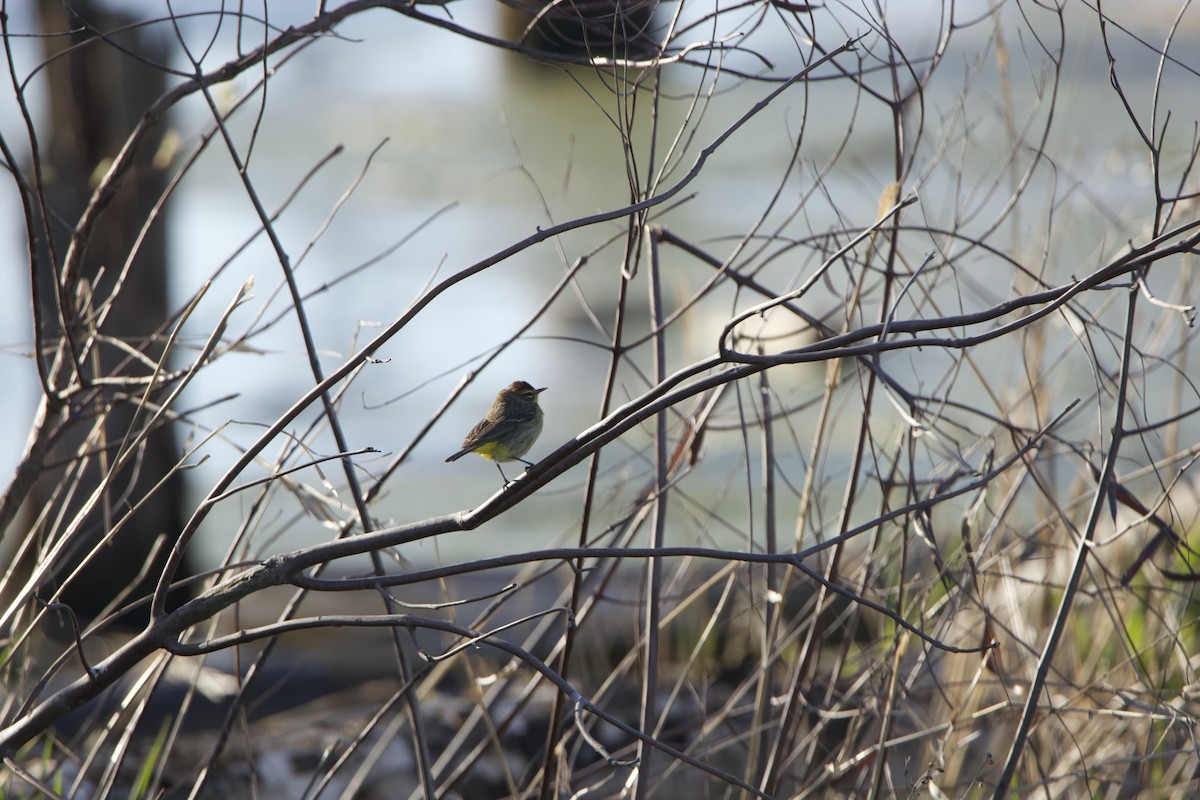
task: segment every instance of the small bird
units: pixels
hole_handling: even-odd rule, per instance
[[[534,465],[521,457],[532,447],[543,427],[543,412],[538,403],[538,395],[548,387],[537,389],[525,381],[516,381],[498,393],[486,417],[473,428],[463,441],[462,449],[447,458],[445,462],[451,462],[469,453],[474,452],[495,463],[507,487],[509,482],[498,462],[520,461],[530,467]]]

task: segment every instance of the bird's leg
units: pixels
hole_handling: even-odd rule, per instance
[[[501,475],[504,482],[505,489],[512,482],[506,477],[499,463],[498,462],[494,462]]]
[[[534,467],[534,463],[521,458],[517,458],[515,459],[526,465],[525,472],[528,472],[530,468]]]

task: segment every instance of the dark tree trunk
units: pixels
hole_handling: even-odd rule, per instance
[[[92,1],[70,3],[73,13],[57,0],[39,2],[47,64],[43,85],[48,86],[49,118],[40,145],[56,264],[52,263],[45,241],[41,243],[39,279],[49,342],[61,329],[51,281],[61,280],[62,263],[72,232],[94,189],[94,182],[119,151],[146,108],[165,89],[164,73],[140,59],[161,62],[165,50],[142,29],[119,30],[128,20]],[[81,616],[91,617],[128,589],[140,593],[152,586],[164,549],[148,570],[146,560],[161,536],[172,542],[182,526],[182,481],[177,473],[151,494],[181,457],[172,429],[164,426],[151,433],[137,458],[108,485],[104,500],[88,517],[70,555],[55,568],[55,585],[42,587],[41,596],[51,595],[97,543],[108,539],[76,579],[67,584],[61,598]],[[88,328],[100,301],[108,299],[133,248],[138,247],[129,273],[100,331],[104,336],[121,341],[156,361],[161,355],[161,328],[167,316],[166,220],[160,215],[139,245],[137,236],[166,185],[165,170],[154,167],[154,148],[148,146],[122,184],[87,243],[85,261],[77,279],[61,287],[65,298],[78,312],[76,339]],[[93,388],[80,394],[66,414],[53,459],[32,495],[37,510],[55,503],[71,516],[97,485],[126,435],[145,424],[149,415],[136,413],[141,389],[129,390],[129,399],[118,390]],[[152,371],[110,344],[101,344],[82,365],[83,376],[146,375]],[[81,447],[93,455],[76,492],[67,500],[53,490],[73,468]],[[106,416],[102,439],[84,444],[98,414]],[[138,503],[141,507],[113,533],[114,527]],[[55,508],[44,524],[52,526],[59,508]],[[104,32],[109,41],[97,39],[95,31]]]

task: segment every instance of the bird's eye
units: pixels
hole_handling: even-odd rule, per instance
[[[535,397],[535,393],[531,391],[525,391],[524,394],[525,399],[532,399]]]

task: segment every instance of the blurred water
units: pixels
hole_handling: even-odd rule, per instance
[[[240,145],[255,139],[248,169],[268,209],[276,209],[305,173],[338,146],[345,150],[319,171],[277,223],[293,261],[327,370],[420,295],[424,287],[552,223],[624,205],[630,198],[619,133],[605,115],[622,111],[607,88],[586,71],[562,72],[381,11],[360,16],[289,63],[272,79],[261,120],[250,106],[231,125]],[[696,195],[663,219],[672,230],[723,257],[768,206],[803,128],[802,164],[784,182],[783,201],[763,228],[797,236],[836,225],[834,207],[870,222],[882,187],[892,180],[890,118],[837,81],[793,89],[721,149],[687,193]],[[365,477],[382,468],[478,359],[520,328],[565,269],[562,255],[545,243],[448,292],[378,354],[386,363],[369,366],[343,402],[350,445],[381,448],[384,457],[362,460]],[[546,387],[547,427],[532,456],[544,454],[595,420],[606,356],[571,337],[600,338],[569,299],[491,366],[396,476],[376,513],[400,522],[473,505],[499,487],[494,467],[476,458],[442,464],[503,384],[518,378]],[[1059,280],[1109,259],[1134,232],[1120,227],[1122,211],[1151,185],[1130,125],[1114,104],[1103,54],[1094,43],[1070,47],[1052,149],[1058,172],[1040,171],[1032,189],[1073,231],[1067,245],[1046,257]],[[240,397],[194,415],[212,428],[234,419],[221,435],[244,445],[312,384],[272,250],[261,235],[219,272],[188,329],[197,347],[239,286],[253,277],[255,300],[232,317],[231,332],[271,324],[249,351],[221,360],[188,390],[185,406],[204,407],[236,389]],[[1002,103],[991,51],[981,49],[991,29],[981,25],[958,38],[924,103],[927,130],[949,129],[961,104],[980,120],[969,141],[960,139],[961,174],[944,171],[904,187],[921,193],[911,213],[935,226],[973,215],[967,230],[987,225],[1008,196],[1000,180],[1007,142],[995,113]],[[170,216],[174,303],[184,304],[260,226],[221,147],[211,146],[176,197]],[[578,468],[508,515],[480,531],[443,538],[440,547],[479,555],[541,545],[572,524],[555,513],[584,475]],[[26,308],[20,303],[0,321],[10,424],[0,435],[0,470],[9,473],[18,456],[34,400]],[[733,300],[725,291],[706,301],[673,343],[672,369],[710,353]],[[706,104],[695,142],[707,142],[770,90],[768,85],[733,81]],[[727,509],[746,506],[743,456],[737,435],[713,436],[710,496],[729,494]],[[976,256],[958,266],[974,294],[948,284],[946,301],[977,307],[1008,295],[1007,279],[996,285],[987,260]],[[706,74],[683,65],[667,70],[660,126],[673,131]],[[1123,38],[1120,56],[1130,97],[1147,97],[1156,61],[1143,49]],[[584,293],[594,299],[613,294],[621,248],[605,249],[579,276]],[[664,280],[672,302],[678,303],[708,277],[709,269],[671,252]],[[213,559],[223,551],[250,496],[226,502],[198,542]],[[781,394],[799,404],[819,392],[820,367],[800,367],[771,373]],[[778,26],[757,32],[755,42],[781,76],[798,67],[787,32]],[[1018,109],[1036,109],[1047,78],[1033,65],[1015,59],[1013,82]],[[328,537],[330,531],[307,518],[284,515],[268,524],[288,547]],[[854,132],[836,169],[798,219],[784,221],[852,124]],[[216,444],[190,476],[198,498],[235,458],[236,447]],[[934,386],[952,364],[943,353],[919,351],[893,357]],[[812,268],[811,255],[800,249],[763,267],[761,278],[779,286]],[[622,229],[611,223],[560,237],[567,263]],[[932,44],[920,14],[895,14],[895,36],[916,53]],[[190,146],[210,115],[199,98],[191,98],[172,120]],[[491,4],[454,4],[455,22],[468,27],[495,26]],[[1066,394],[1091,391],[1087,364],[1064,363],[1060,377]],[[212,30],[212,19],[199,18],[183,25],[188,42],[199,50]],[[24,298],[24,275],[0,270],[5,297]],[[299,5],[270,4],[274,24],[302,22]],[[217,92],[223,102],[239,95],[258,77],[249,72]],[[210,69],[234,51],[232,35],[224,35],[204,63]],[[619,446],[611,462],[635,476],[646,469]],[[838,302],[835,293],[819,289],[806,301],[820,314]],[[307,252],[341,195],[366,171],[361,183]],[[638,99],[636,137],[650,136],[648,99]],[[798,449],[780,467],[797,485],[804,479]],[[13,264],[24,262],[11,224],[3,244]],[[349,279],[345,274],[411,236],[401,248]],[[1040,246],[1013,229],[1013,246],[1030,257]],[[665,183],[679,179],[696,157],[693,145]],[[5,219],[16,219],[11,190],[0,195]],[[641,484],[636,477],[626,494],[605,498],[612,511]],[[1180,55],[1195,65],[1195,31]],[[408,554],[417,560],[436,558],[430,544]],[[0,119],[7,132],[15,125],[10,103]],[[315,415],[310,411],[292,427],[298,434]],[[1037,50],[1014,34],[1009,47]],[[963,75],[979,68],[965,96]],[[611,325],[611,309],[600,306],[601,321]],[[648,364],[645,347],[631,358]],[[1065,323],[1055,335],[1070,341]],[[340,485],[334,466],[324,472]]]

